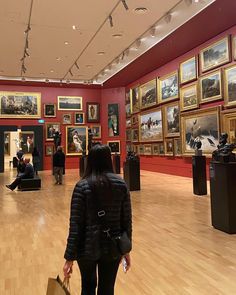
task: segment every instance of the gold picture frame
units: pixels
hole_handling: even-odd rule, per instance
[[[229,107],[232,106],[236,105],[236,64],[233,65],[224,69],[224,92],[225,106]]]
[[[144,144],[144,155],[152,155],[152,144]]]
[[[86,152],[87,155],[88,151],[88,127],[86,126],[70,125],[72,126],[66,126],[66,155],[71,156],[75,156],[82,155],[83,151],[84,140],[85,140]]]
[[[0,94],[0,118],[13,118],[15,119],[19,118],[32,119],[36,119],[41,118],[41,93],[25,92],[15,92],[1,91]]]
[[[85,124],[85,113],[83,112],[75,112],[74,115],[74,124],[78,125],[81,124]]]
[[[194,56],[190,58],[181,63],[180,64],[180,84],[182,84],[190,82],[196,80],[198,76],[198,67],[197,56]]]
[[[139,145],[139,155],[144,155],[144,145]]]
[[[68,125],[72,124],[72,114],[70,113],[65,113],[67,114],[62,114],[62,124],[64,125]]]
[[[159,144],[158,143],[154,143],[153,145],[152,143],[152,154],[155,155],[159,155],[160,151],[159,153]]]
[[[220,66],[229,62],[230,62],[230,51],[229,40],[229,36],[220,39],[214,42],[205,48],[201,49],[199,54],[200,58],[201,71],[202,73],[216,68]]]
[[[179,77],[177,69],[176,71],[166,75],[159,78],[159,102],[162,103],[170,101],[178,98],[179,96]]]
[[[141,85],[139,89],[140,89],[140,109],[145,109],[149,107],[153,106],[157,104],[157,79],[153,79],[153,80]]]
[[[200,100],[200,104],[218,100],[222,99],[222,92],[223,94],[222,87],[222,73],[221,69],[214,71],[205,75],[200,78],[199,82]]]
[[[182,156],[182,149],[181,138],[174,138],[174,155],[175,157],[179,157]]]
[[[71,110],[78,111],[82,111],[83,109],[83,98],[80,96],[59,96],[57,97],[58,101],[58,110],[65,110],[69,111]]]
[[[44,117],[56,117],[56,104],[54,103],[46,103],[48,104],[44,104]]]
[[[232,37],[232,55],[234,60],[236,60],[236,35]]]
[[[131,114],[134,114],[140,111],[140,107],[139,90],[139,86],[136,86],[130,89],[130,94],[131,110]]]
[[[60,131],[60,123],[58,122],[49,122],[45,123],[45,133],[46,141],[53,141],[54,139],[54,133],[58,131],[59,133]]]
[[[174,154],[174,143],[173,139],[166,139],[164,143],[165,143],[165,155],[169,156],[173,156]]]
[[[164,136],[167,137],[172,137],[179,136],[180,134],[180,111],[179,102],[177,101],[178,102],[174,102],[164,105],[163,108],[164,128]]]
[[[203,154],[207,155],[211,155],[212,153],[217,147],[219,140],[220,128],[219,107],[212,107],[214,108],[203,109],[181,114],[181,129],[182,151],[182,155],[193,155],[195,151],[195,143],[200,140],[202,143],[202,148]]]
[[[131,129],[131,141],[135,143],[136,141],[136,143],[139,142],[139,129],[138,128],[136,129]]]
[[[198,84],[196,81],[195,83],[181,87],[180,92],[180,109],[181,111],[185,111],[195,109],[199,107],[199,101],[198,97],[199,93],[198,88]]]
[[[93,139],[100,139],[101,137],[101,125],[99,124],[92,124],[94,125],[90,125],[90,128],[93,135]]]
[[[222,132],[224,132],[228,134],[228,139],[229,143],[233,143],[236,144],[236,109],[233,109],[229,111],[224,111],[221,113],[222,117]]]
[[[107,145],[109,146],[111,150],[111,154],[120,154],[120,140],[116,140],[112,141],[107,141]]]

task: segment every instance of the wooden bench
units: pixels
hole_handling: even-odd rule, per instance
[[[18,190],[24,191],[29,190],[37,190],[41,189],[41,179],[37,176],[33,177],[35,178],[23,179],[22,179],[20,184],[18,186]]]

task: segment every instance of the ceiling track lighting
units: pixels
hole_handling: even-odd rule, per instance
[[[135,43],[135,48],[138,49],[141,45],[141,39],[137,39]]]
[[[126,0],[121,0],[121,1],[123,5],[126,10],[129,10],[129,8],[126,2]]]
[[[109,22],[111,27],[113,27],[114,26],[113,21],[113,19],[111,15],[109,15]]]
[[[164,17],[164,19],[167,24],[171,22],[172,17],[171,13],[167,13]]]
[[[156,29],[157,28],[153,27],[150,29],[150,33],[151,37],[154,37],[152,38],[156,37]]]

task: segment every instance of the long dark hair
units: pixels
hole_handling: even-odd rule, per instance
[[[87,160],[87,164],[85,172],[82,178],[85,179],[90,178],[94,181],[95,181],[99,178],[103,177],[105,172],[108,172],[113,173],[113,169],[110,148],[106,145],[97,144],[91,148],[89,152]]]

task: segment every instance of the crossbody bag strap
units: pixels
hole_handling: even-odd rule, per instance
[[[102,227],[102,231],[108,235],[106,236],[110,236],[110,229],[108,225],[107,226],[106,213],[104,209],[101,205],[101,201],[100,200],[99,195],[94,188],[93,182],[92,182],[91,178],[88,178],[87,180],[91,190],[93,196],[93,200],[96,206],[98,219],[99,223]]]

